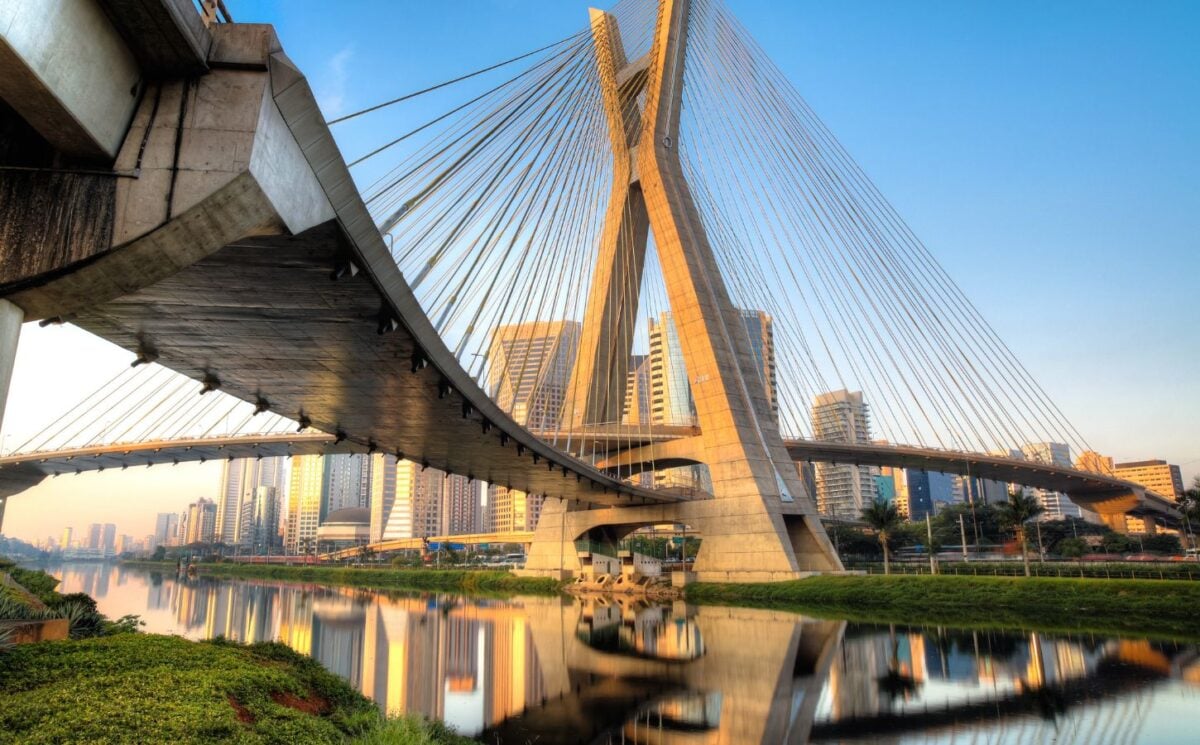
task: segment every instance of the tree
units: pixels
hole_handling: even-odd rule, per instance
[[[166,557],[166,547],[159,544],[155,549],[151,558],[155,561],[164,561]]]
[[[1015,531],[1020,544],[1025,576],[1031,576],[1027,550],[1027,538],[1024,527],[1026,523],[1044,512],[1044,508],[1037,499],[1029,495],[1025,494],[1023,490],[1014,490],[1009,493],[1008,500],[997,507],[1003,522]]]
[[[1061,540],[1055,545],[1055,549],[1062,557],[1071,559],[1080,558],[1088,552],[1088,544],[1082,538],[1068,537]]]
[[[1182,549],[1181,542],[1177,536],[1166,534],[1155,534],[1157,535],[1148,536],[1143,539],[1142,545],[1146,552],[1169,555],[1173,555],[1181,553]]]
[[[890,574],[890,555],[888,543],[890,535],[901,523],[901,517],[894,503],[884,498],[877,498],[872,504],[862,510],[862,516],[864,520],[876,533],[883,552],[885,574]]]

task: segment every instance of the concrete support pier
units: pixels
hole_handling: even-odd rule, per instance
[[[0,299],[0,432],[3,431],[4,415],[20,332],[21,325],[24,319],[24,313],[18,306],[4,299]]]

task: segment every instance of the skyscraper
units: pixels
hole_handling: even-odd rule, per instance
[[[649,320],[650,402],[650,417],[653,424],[670,425],[693,425],[696,420],[696,412],[690,388],[681,345],[670,312],[664,312]]]
[[[488,504],[490,531],[500,533],[519,531],[532,531],[536,527],[544,500],[542,495],[530,495],[523,491],[507,488],[492,484],[488,491]]]
[[[87,537],[86,548],[91,549],[98,549],[101,547],[102,533],[102,524],[94,523],[89,525]]]
[[[481,521],[480,487],[478,483],[465,477],[451,474],[445,480],[443,486],[443,495],[441,513],[441,535],[459,535],[481,532]]]
[[[569,381],[579,342],[580,324],[575,321],[535,322],[497,327],[494,331],[488,355],[488,390],[498,406],[521,424],[535,430],[556,430],[560,425]]]
[[[446,473],[435,468],[426,468],[407,460],[398,461],[392,456],[378,456],[373,464],[371,515],[371,540],[386,540],[477,532],[479,516],[479,486],[465,477]]]
[[[325,456],[325,502],[322,515],[345,508],[368,507],[371,493],[371,456],[360,454],[335,454]]]
[[[65,527],[62,533],[60,543],[60,548],[64,550],[71,548],[73,539],[73,527]]]
[[[277,498],[283,495],[285,460],[282,456],[258,459],[238,459],[228,460],[223,463],[220,492],[217,503],[216,535],[220,541],[228,545],[248,545],[253,542],[254,527],[251,522],[255,509],[255,500],[259,487],[270,487]]]
[[[170,545],[178,530],[178,520],[179,516],[175,513],[158,513],[156,519],[154,538],[155,546],[165,546]]]
[[[864,505],[873,501],[876,495],[874,475],[871,467],[836,464],[818,463],[815,470],[818,509],[822,514],[835,517],[858,518]],[[816,441],[865,444],[871,443],[869,411],[861,392],[839,390],[816,395],[812,410],[812,426],[813,436]],[[911,481],[909,485],[910,514],[914,513]]]
[[[696,412],[684,359],[682,347],[670,312],[662,312],[655,318],[649,319],[650,369],[650,414],[652,423],[668,425],[687,425],[696,423]],[[772,415],[777,418],[778,408],[775,357],[772,322],[768,314],[759,310],[739,309],[738,313],[748,334],[759,382],[764,387]]]
[[[1185,492],[1180,467],[1170,464],[1163,460],[1148,460],[1146,461],[1116,463],[1113,472],[1115,477],[1136,483],[1170,500],[1179,501]]]
[[[285,550],[292,554],[307,553],[315,547],[316,535],[320,522],[324,500],[325,474],[325,457],[318,455],[295,456],[292,461],[288,493],[288,511],[285,530]]]
[[[632,355],[625,390],[625,401],[623,406],[622,419],[623,423],[631,425],[640,425],[649,423],[650,419],[651,386],[650,361],[649,355]]]
[[[1088,450],[1080,454],[1075,463],[1076,469],[1107,475],[1113,475],[1115,468],[1113,458],[1102,455],[1096,451]]]
[[[255,491],[253,498],[248,502],[245,516],[242,523],[241,545],[251,548],[257,554],[266,553],[280,546],[279,524],[280,516],[280,502],[275,486],[260,485]]]
[[[215,526],[217,511],[217,504],[211,500],[201,497],[194,503],[190,504],[188,509],[187,532],[184,544],[203,543],[212,543],[216,539]]]
[[[1038,520],[1056,520],[1070,517],[1079,518],[1083,516],[1082,510],[1064,494],[1043,489],[1032,489],[1031,492],[1045,510]],[[1058,466],[1071,467],[1072,463],[1069,445],[1063,443],[1045,442],[1034,442],[1023,445],[1021,452],[1025,459],[1039,463]]]

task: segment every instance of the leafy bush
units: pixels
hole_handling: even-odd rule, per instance
[[[21,567],[13,566],[6,570],[12,579],[48,605],[58,596],[55,589],[59,585],[59,580],[43,571],[27,569]]]
[[[226,641],[194,642],[177,637],[141,634],[124,634],[105,638],[20,645],[5,655],[5,675],[0,677],[0,740],[32,743],[165,742],[181,745],[221,742],[256,743],[339,743],[351,742],[456,745],[469,742],[450,733],[445,727],[411,717],[385,721],[375,704],[314,660],[277,643],[243,646]]]

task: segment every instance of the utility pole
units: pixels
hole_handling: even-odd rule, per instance
[[[936,562],[936,557],[934,551],[930,517],[928,513],[926,516],[927,536],[927,540],[931,573],[933,575],[938,574]]]
[[[962,553],[964,562],[969,561],[968,552],[966,539],[964,515],[960,513],[959,517],[961,541],[962,545]]]

